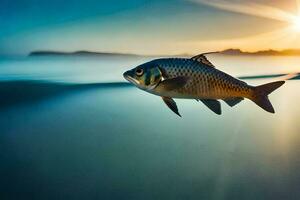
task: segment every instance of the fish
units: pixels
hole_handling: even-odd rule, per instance
[[[268,97],[268,95],[285,83],[285,81],[278,81],[256,86],[250,85],[216,68],[206,57],[207,54],[218,53],[216,52],[209,52],[197,55],[190,58],[160,58],[149,61],[123,73],[123,77],[138,88],[149,93],[160,96],[165,104],[176,114],[181,117],[174,99],[194,99],[206,105],[210,110],[219,115],[221,115],[221,106],[220,99],[232,107],[238,104],[246,98],[252,101],[261,108],[270,113],[276,113]]]

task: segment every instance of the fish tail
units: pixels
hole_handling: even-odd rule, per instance
[[[281,86],[286,82],[284,81],[275,81],[277,82],[273,82],[269,83],[254,87],[253,94],[250,98],[251,100],[263,109],[271,113],[275,113],[274,109],[268,97],[268,95]]]

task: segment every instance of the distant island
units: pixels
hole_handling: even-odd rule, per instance
[[[35,51],[31,52],[28,56],[97,56],[101,56],[105,57],[109,56],[126,57],[148,57],[146,56],[153,57],[159,57],[157,56],[169,57],[166,55],[156,55],[158,56],[141,55],[135,54],[117,53],[102,52],[84,51],[65,52],[59,51],[45,51],[41,50],[43,51]],[[271,49],[252,52],[243,51],[239,49],[227,49],[222,51],[218,53],[225,55],[232,55],[236,56],[240,55],[253,56],[300,56],[300,49],[290,49],[282,50],[280,51]],[[188,57],[193,56],[195,55],[182,54],[180,55],[173,55],[171,56],[178,57]]]
[[[279,51],[270,49],[268,50],[264,50],[253,52],[249,52],[243,51],[239,49],[227,49],[220,52],[221,54],[230,55],[240,55],[257,56],[299,56],[300,54],[300,49],[288,49]]]
[[[64,52],[60,51],[47,51],[49,50],[43,51],[43,50],[41,51],[36,51],[30,52],[28,56],[106,56],[104,57],[111,56],[120,56],[129,57],[133,57],[142,56],[140,55],[135,54],[117,53],[102,52],[84,51]]]

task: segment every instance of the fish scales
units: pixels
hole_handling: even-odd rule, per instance
[[[246,95],[251,92],[251,87],[245,83],[237,79],[236,79],[225,73],[212,67],[200,63],[190,59],[170,58],[172,59],[161,59],[155,60],[156,64],[161,68],[162,68],[167,78],[174,78],[180,76],[190,77],[188,83],[183,87],[179,89],[175,90],[171,92],[172,94],[177,93],[178,98],[194,97],[197,98],[227,98],[228,96],[232,97],[232,95],[240,96],[241,94]]]

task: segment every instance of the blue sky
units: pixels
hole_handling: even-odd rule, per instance
[[[68,51],[83,50],[136,53],[145,54],[158,54],[191,53],[199,51],[210,51],[230,47],[230,41],[234,39],[232,47],[238,47],[240,43],[234,40],[241,38],[245,38],[269,32],[284,27],[285,23],[278,21],[217,8],[206,4],[192,2],[188,0],[71,0],[64,1],[53,0],[2,0],[0,8],[0,54],[19,54],[24,55],[34,50],[55,50]],[[294,7],[296,2],[285,3],[281,1],[258,1],[262,3],[287,9]],[[248,1],[232,1],[244,3]]]

